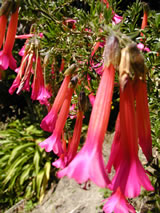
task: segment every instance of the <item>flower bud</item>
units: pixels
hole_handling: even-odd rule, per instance
[[[12,4],[12,13],[16,13],[15,12],[19,6],[20,2],[20,0],[14,0]]]
[[[108,66],[111,64],[113,64],[115,68],[118,68],[120,61],[121,53],[120,49],[119,42],[118,38],[113,35],[109,37],[106,42],[104,50],[104,66],[110,67]]]
[[[64,74],[66,75],[64,76],[72,74],[72,73],[76,70],[77,66],[76,64],[73,64],[69,67],[68,67]]]
[[[76,76],[72,77],[72,78],[70,82],[68,87],[71,88],[75,88],[77,84],[78,80],[78,78],[79,77]]]
[[[2,4],[1,8],[0,9],[0,16],[4,15],[8,16],[10,13],[12,9],[12,0],[5,0],[7,1],[3,1]]]
[[[144,79],[145,77],[145,72],[146,68],[144,63],[144,59],[139,50],[136,44],[131,44],[126,47],[122,49],[121,54],[121,59],[119,67],[119,77],[120,83],[122,90],[123,90],[128,80],[128,78],[132,78],[132,79],[136,76],[140,79]]]
[[[141,54],[139,49],[138,49],[136,44],[130,44],[128,47],[128,49],[130,57],[130,62],[131,72],[134,73],[132,74],[137,76],[141,79],[144,79],[145,77],[145,69],[144,58],[142,54]]]
[[[79,109],[79,110],[84,112],[85,111],[87,110],[88,106],[88,100],[86,96],[84,91],[81,91],[79,95],[78,101]]]

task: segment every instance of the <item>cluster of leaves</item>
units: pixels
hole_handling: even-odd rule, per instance
[[[38,143],[44,140],[45,136],[44,132],[35,125],[29,125],[25,121],[16,120],[8,125],[7,129],[0,132],[0,148],[1,146],[0,155],[1,160],[0,163],[0,199],[1,207],[3,208],[11,206],[18,201],[23,198],[28,199],[34,199],[34,202],[38,200],[42,201],[50,178],[51,166],[51,157],[43,150],[38,146]]]

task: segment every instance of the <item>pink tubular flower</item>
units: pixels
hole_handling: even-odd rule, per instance
[[[6,15],[1,15],[0,18],[0,24],[1,28],[0,33],[0,47],[1,49],[4,40],[5,32],[7,23],[7,19]]]
[[[91,62],[90,60],[91,68],[95,70],[95,71],[98,75],[102,75],[104,66],[103,62],[97,63],[99,64],[94,64],[94,63],[93,59]]]
[[[120,146],[120,113],[119,113],[116,121],[115,132],[114,138],[112,144],[110,155],[106,168],[108,173],[112,172],[111,171],[112,166],[114,166],[114,169],[117,170],[119,163],[119,158],[116,157],[120,154],[120,149],[121,151]]]
[[[110,111],[112,97],[114,81],[114,69],[112,63],[109,67],[105,67],[101,80],[97,93],[90,119],[87,136],[86,141],[83,147],[79,153],[75,157],[67,167],[62,170],[58,172],[58,177],[62,177],[66,175],[70,178],[74,178],[78,183],[82,183],[87,181],[90,179],[96,184],[101,187],[106,187],[110,182],[107,175],[102,155],[102,146],[106,130],[108,123]]]
[[[70,141],[69,145],[66,155],[67,160],[67,164],[69,164],[74,157],[76,156],[78,147],[79,146],[81,131],[83,119],[84,112],[80,110],[77,113],[76,123],[74,129],[73,136],[71,142]]]
[[[59,90],[52,107],[50,111],[47,115],[47,116],[44,117],[40,125],[42,129],[49,132],[53,132],[57,118],[57,115],[63,103],[66,96],[67,88],[68,90],[68,85],[70,81],[71,77],[71,75],[66,75],[64,80]]]
[[[112,20],[113,24],[117,24],[121,22],[123,19],[124,18],[118,15],[112,10],[112,16],[113,14]],[[103,0],[103,3],[107,5],[106,6],[108,9],[110,6],[108,1],[107,0]]]
[[[101,42],[99,40],[98,43],[97,41],[93,47],[93,49],[91,53],[91,57],[93,57],[93,56],[99,47]]]
[[[25,53],[25,45],[20,49],[19,54],[21,56],[23,56]]]
[[[46,152],[49,152],[53,150],[53,152],[59,156],[63,153],[62,145],[61,141],[61,137],[64,126],[68,115],[70,103],[71,103],[71,100],[74,89],[70,87],[67,92],[64,102],[61,109],[56,123],[55,128],[51,136],[44,141],[39,144],[39,145],[41,148],[45,148]]]
[[[69,83],[71,79],[71,76],[72,72],[78,67],[74,64],[72,64],[65,72],[65,79],[64,79],[62,84],[59,90],[54,102],[50,111],[45,117],[42,121],[40,125],[42,129],[49,132],[53,132],[57,118],[57,115],[61,107],[66,96],[66,91],[67,93]]]
[[[127,200],[126,200],[124,195],[121,192],[120,188],[118,187],[116,191],[117,192],[115,192],[107,199],[106,199],[107,201],[104,206],[103,209],[104,212],[107,213],[113,213],[111,212],[118,213],[127,213],[129,212],[134,213],[136,212],[133,207],[133,206],[129,204]]]
[[[0,69],[6,70],[9,67],[14,70],[16,67],[16,61],[13,57],[12,55],[12,51],[15,39],[16,32],[17,28],[18,20],[18,7],[15,12],[11,15],[11,17],[8,28],[6,40],[2,51],[0,53]]]
[[[145,172],[138,158],[138,138],[136,124],[135,106],[134,101],[133,84],[131,80],[129,79],[123,91],[121,89],[120,94],[120,128],[121,132],[120,141],[120,146],[121,150],[119,156],[119,164],[115,175],[112,181],[112,185],[111,190],[112,188],[115,192],[119,186],[121,191],[124,196],[125,196],[130,198],[138,196],[140,193],[141,186],[142,186],[147,190],[151,191],[154,189],[153,188],[148,177]]]
[[[66,167],[71,161],[75,156],[77,154],[77,150],[79,145],[81,132],[82,127],[82,123],[84,115],[84,111],[86,110],[87,102],[86,96],[85,96],[84,92],[80,92],[78,105],[79,107],[79,109],[76,116],[76,123],[74,128],[73,137],[71,138],[69,138],[68,145],[68,147],[66,147],[66,143],[64,139],[65,138],[62,138],[63,142],[62,146],[63,146],[64,153],[60,155],[60,158],[51,164],[54,166],[62,169]]]
[[[138,43],[140,44],[137,44],[138,49],[140,49],[142,51],[146,52],[150,52],[151,50],[147,47],[145,47],[143,43]]]
[[[152,146],[151,129],[149,115],[149,111],[147,97],[147,93],[146,82],[139,79],[137,79],[135,83],[137,86],[135,95],[136,103],[136,113],[137,123],[138,129],[139,143],[142,149],[144,154],[146,157],[148,161],[150,161],[152,157]]]
[[[12,95],[14,92],[20,85],[23,74],[24,76],[25,68],[26,64],[29,56],[28,55],[24,55],[21,62],[20,68],[18,68],[19,70],[17,75],[15,79],[12,84],[12,85],[9,90],[9,93]]]
[[[35,60],[37,60],[37,65],[35,69],[35,72],[32,86],[32,90],[31,99],[33,100],[37,100],[42,104],[48,105],[47,104],[47,99],[51,97],[51,95],[46,88],[44,84],[44,78],[43,76],[41,64],[40,57],[39,57]]]
[[[113,23],[115,24],[119,24],[123,19],[124,18],[118,15],[113,11],[112,12],[114,15],[112,19]]]

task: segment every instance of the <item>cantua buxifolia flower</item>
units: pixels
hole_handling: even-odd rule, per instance
[[[17,75],[12,85],[9,90],[9,93],[12,95],[17,88],[17,92],[16,93],[18,94],[23,90],[29,91],[30,89],[30,84],[29,86],[30,78],[31,74],[33,70],[32,69],[33,62],[34,56],[33,46],[32,43],[29,47],[29,48],[26,49],[22,58],[20,67],[16,69]]]
[[[138,141],[148,161],[151,160],[152,156],[152,148],[151,129],[150,125],[149,112],[147,98],[147,90],[145,80],[145,73],[147,69],[144,63],[144,59],[136,45],[137,44],[131,44],[122,50],[122,54],[120,66],[120,71],[121,69],[120,76],[121,87],[123,91],[123,89],[129,77],[134,78],[134,99],[136,103],[136,114],[137,126],[136,124],[138,135]]]
[[[104,138],[108,123],[110,112],[112,97],[114,82],[114,77],[115,71],[112,62],[116,54],[110,53],[113,51],[117,51],[118,47],[118,40],[114,37],[110,37],[106,44],[105,52],[110,52],[106,54],[104,71],[100,82],[91,114],[86,140],[84,145],[80,151],[71,162],[68,166],[59,172],[58,173],[58,177],[62,177],[66,175],[71,178],[74,178],[78,183],[82,183],[91,180],[96,184],[101,187],[106,187],[110,182],[105,167],[102,154],[102,146]]]
[[[22,58],[21,64],[18,70],[17,76],[16,77],[12,84],[12,85],[9,90],[9,94],[10,92],[11,96],[18,87],[17,93],[19,94],[21,90],[27,90],[25,89],[29,90],[28,84],[27,86],[26,81],[29,84],[28,80],[29,80],[30,75],[33,62],[33,54],[27,55],[26,53]],[[23,76],[23,81],[22,79]]]
[[[76,121],[72,138],[69,139],[68,147],[64,150],[64,152],[57,161],[53,162],[52,165],[62,169],[68,165],[76,155],[77,153],[78,147],[79,145],[81,132],[83,119],[84,115],[84,110],[85,112],[87,104],[87,100],[84,92],[82,92],[80,93],[79,102],[79,108],[77,112]]]
[[[6,15],[1,15],[0,18],[0,24],[1,28],[0,33],[0,49],[1,49],[4,39],[6,28],[7,23],[7,19]]]
[[[66,175],[71,178],[74,178],[78,183],[82,183],[88,181],[89,179],[98,185],[102,187],[106,187],[110,181],[109,180],[105,168],[102,155],[102,145],[104,138],[105,132],[107,127],[110,110],[110,108],[112,93],[110,94],[113,88],[114,72],[113,64],[110,67],[105,69],[98,89],[90,120],[88,130],[86,142],[81,150],[66,168],[59,172],[58,173],[58,177],[62,177]]]
[[[12,5],[12,1],[5,0],[7,1],[4,1],[3,0],[2,5],[0,9],[0,28],[1,26],[0,33],[0,50],[4,41],[6,29],[8,17],[12,9],[13,3]]]
[[[138,196],[140,193],[141,185],[147,190],[151,191],[153,188],[148,177],[145,172],[145,171],[140,162],[138,156],[138,138],[139,130],[137,126],[138,121],[136,115],[135,101],[134,86],[134,81],[128,76],[134,74],[129,72],[135,72],[136,69],[144,67],[142,63],[142,58],[136,58],[139,53],[135,48],[137,48],[136,46],[132,45],[122,50],[121,62],[119,66],[120,74],[120,85],[121,83],[120,92],[120,143],[119,164],[116,173],[112,181],[112,187],[113,191],[116,191],[118,187],[119,187],[123,195],[130,198]],[[136,70],[141,76],[145,76],[142,70]],[[130,59],[133,53],[135,58]],[[136,66],[138,62],[141,62],[141,64],[138,64],[140,66]],[[126,56],[128,57],[127,62],[126,60]]]
[[[74,157],[76,156],[80,140],[82,126],[84,114],[85,110],[86,112],[87,104],[87,100],[84,92],[81,92],[79,98],[79,108],[77,114],[76,121],[75,125],[72,139],[70,143],[69,144],[68,149],[66,155],[67,160],[67,164],[69,164]]]
[[[18,19],[18,6],[15,11],[12,13],[8,28],[7,34],[5,42],[3,49],[0,53],[0,69],[6,70],[9,67],[14,70],[16,67],[16,60],[13,58],[12,53],[13,46],[15,41],[15,37],[17,29]]]
[[[144,12],[142,22],[141,27],[142,31],[147,25],[148,20],[148,16],[149,8],[147,3],[143,3],[144,8],[143,6],[143,8]],[[143,34],[141,31],[141,36],[143,36]]]
[[[39,54],[38,43],[37,35],[34,35],[30,34],[25,36],[25,38],[27,38],[34,37],[30,40],[28,39],[25,44],[25,46],[21,63],[20,67],[16,69],[17,75],[10,89],[9,88],[9,93],[12,94],[17,88],[17,95],[18,93],[19,95],[22,90],[29,91],[30,89],[30,83],[31,75],[33,75],[32,91],[31,95],[31,99],[33,100],[37,100],[41,103],[39,104],[45,104],[47,107],[49,104],[48,99],[49,99],[51,95],[49,91],[47,89],[45,84],[44,77],[41,64],[41,59]],[[20,36],[21,39],[24,36]]]
[[[61,137],[62,133],[66,120],[68,116],[69,108],[71,101],[72,95],[77,82],[77,78],[75,76],[74,79],[72,78],[67,90],[65,97],[65,99],[63,103],[60,111],[55,125],[55,129],[53,131],[52,135],[44,141],[39,144],[39,145],[41,148],[45,148],[46,152],[48,152],[52,151],[59,156],[62,154],[63,154],[62,144],[61,141]]]
[[[153,190],[153,188],[146,174],[144,169],[141,164],[138,158],[138,135],[136,125],[136,119],[134,99],[133,84],[132,80],[128,79],[128,81],[123,91],[121,89],[120,94],[120,128],[121,132],[120,141],[120,148],[121,150],[119,154],[119,164],[114,177],[112,181],[113,191],[116,191],[119,186],[121,191],[126,197],[132,198],[133,197],[139,196],[141,187],[142,186],[147,190]]]
[[[152,146],[151,129],[149,115],[149,111],[147,97],[147,91],[146,84],[145,80],[140,80],[138,77],[135,81],[135,90],[136,108],[136,114],[138,130],[139,143],[143,151],[143,152],[149,162],[152,158]]]
[[[128,202],[125,197],[121,192],[120,188],[117,188],[116,192],[113,193],[110,197],[106,199],[107,201],[104,206],[103,209],[104,212],[107,213],[130,213],[128,212],[132,213],[136,213],[132,205],[128,203]]]
[[[37,59],[36,57],[37,62],[36,64],[33,82],[32,86],[32,90],[31,99],[33,100],[37,100],[41,103],[39,104],[43,104],[47,105],[48,103],[48,101],[47,101],[51,96],[51,95],[46,88],[44,82],[44,77],[42,71],[40,56],[39,55]]]
[[[53,132],[57,118],[58,113],[63,103],[66,96],[66,93],[68,89],[68,85],[71,79],[72,72],[78,67],[74,64],[73,64],[66,70],[65,75],[65,77],[61,86],[56,97],[54,102],[50,111],[43,119],[40,126],[41,126],[42,129],[49,132]]]

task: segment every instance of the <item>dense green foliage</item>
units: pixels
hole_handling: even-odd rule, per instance
[[[29,123],[18,120],[8,124],[7,129],[0,132],[0,144],[1,148],[0,155],[1,160],[0,165],[0,202],[3,208],[12,205],[16,202],[23,198],[28,199],[35,197],[35,202],[37,198],[38,199],[42,200],[50,177],[51,165],[51,157],[43,150],[37,144],[43,140],[44,140],[45,136],[44,132],[39,128],[38,128],[36,124],[28,125]]]

